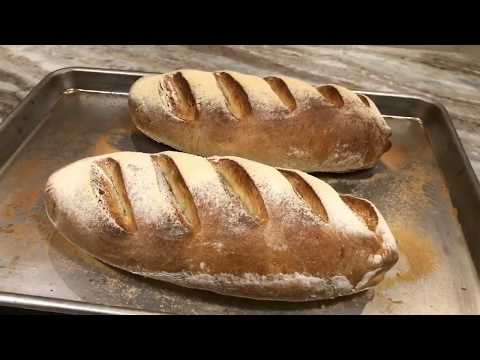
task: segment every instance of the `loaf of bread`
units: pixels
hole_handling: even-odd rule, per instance
[[[304,301],[330,298],[355,293],[374,286],[397,261],[396,242],[381,214],[369,201],[346,195],[339,196],[332,187],[317,178],[297,170],[279,169],[237,157],[216,157],[206,158],[178,152],[165,152],[151,155],[133,152],[120,152],[80,160],[59,170],[50,177],[45,189],[46,207],[49,217],[58,230],[68,239],[90,254],[106,263],[130,272],[183,286],[241,297],[290,301]]]
[[[379,159],[391,146],[390,140],[391,130],[370,98],[336,85],[313,86],[302,81],[283,76],[261,78],[230,71],[208,72],[193,70],[180,70],[169,73],[143,77],[136,81],[130,90],[129,108],[132,119],[138,129],[152,139],[182,151],[203,156],[237,156],[261,162],[272,166],[293,168],[309,172],[345,172],[374,167]]]

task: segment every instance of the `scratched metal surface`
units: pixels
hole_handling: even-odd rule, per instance
[[[6,161],[0,171],[0,292],[77,301],[79,306],[93,304],[159,312],[187,314],[276,314],[280,313],[315,314],[478,314],[480,310],[479,282],[472,258],[450,197],[450,190],[445,181],[421,122],[413,118],[387,118],[393,130],[393,146],[375,169],[348,175],[318,175],[341,192],[352,193],[372,200],[384,215],[399,243],[400,261],[377,288],[358,295],[325,302],[292,303],[268,302],[232,298],[211,293],[183,288],[129,274],[106,265],[90,257],[61,237],[50,224],[43,209],[42,191],[47,177],[58,168],[83,157],[123,150],[150,152],[158,152],[168,148],[150,140],[134,129],[128,118],[126,94],[68,91],[60,97],[53,108],[41,119],[36,120],[41,124],[17,152]],[[0,141],[10,141],[2,137],[0,128]]]

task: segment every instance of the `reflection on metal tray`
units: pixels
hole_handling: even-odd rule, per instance
[[[130,85],[143,74],[93,69],[64,69],[51,74],[40,83],[0,127],[0,305],[74,313],[116,313],[244,314],[281,313],[310,314],[393,314],[426,313],[471,314],[480,312],[480,289],[476,266],[480,267],[480,229],[476,219],[480,209],[479,186],[445,110],[440,106],[417,97],[375,93],[367,93],[377,104],[393,129],[393,146],[375,169],[346,175],[317,174],[341,192],[352,193],[372,200],[384,215],[399,243],[400,261],[377,288],[358,295],[325,302],[294,303],[266,302],[234,298],[183,288],[133,275],[110,267],[88,256],[61,237],[49,223],[42,206],[42,190],[47,177],[58,168],[83,157],[123,150],[158,152],[167,148],[146,138],[133,127],[127,112],[127,95]]]

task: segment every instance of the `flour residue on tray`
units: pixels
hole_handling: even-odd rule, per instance
[[[404,175],[398,177],[394,182],[389,195],[383,205],[387,212],[389,225],[396,239],[400,256],[399,262],[392,271],[392,276],[387,277],[381,285],[385,288],[393,286],[396,282],[416,282],[425,279],[438,268],[439,255],[434,246],[434,240],[425,229],[426,225],[419,222],[420,214],[434,211],[439,193],[444,185],[439,173],[425,164],[420,164],[413,162],[405,169]]]
[[[391,224],[391,228],[397,241],[400,258],[398,264],[392,269],[390,273],[379,286],[381,288],[389,288],[400,282],[415,282],[420,281],[426,278],[438,268],[438,253],[434,247],[432,239],[418,228],[406,226],[405,224]]]
[[[128,117],[115,117],[96,129],[96,134],[91,134],[92,139],[96,139],[93,145],[85,156],[103,155],[121,151],[127,151],[131,150],[129,145],[131,132],[136,128]]]
[[[14,224],[6,224],[8,225],[0,226],[0,234],[4,233],[5,234],[10,234],[14,232]]]
[[[26,214],[30,213],[37,202],[39,196],[40,188],[37,188],[30,191],[17,191],[11,194],[8,201],[0,210],[0,220],[6,220],[4,221],[12,220],[20,214],[26,213]]]
[[[111,145],[105,135],[101,135],[95,144],[95,149],[94,147],[93,154],[96,155],[101,155],[121,151],[121,150]]]
[[[24,240],[30,236],[32,236],[32,234],[36,229],[35,224],[29,222],[26,222],[22,223],[8,224],[5,228],[8,230],[4,232],[10,237],[8,238],[12,238],[20,241]],[[2,231],[0,227],[0,234],[2,234]]]
[[[403,281],[416,281],[425,277],[434,271],[437,265],[437,255],[429,239],[428,239],[423,236],[419,236],[419,234],[405,229],[395,232],[397,237],[399,251],[404,254],[409,264],[409,270],[397,273],[397,278]]]
[[[29,215],[38,201],[44,185],[41,182],[35,181],[39,176],[42,164],[38,159],[28,159],[15,165],[9,176],[19,182],[28,182],[28,184],[21,186],[11,186],[13,191],[6,195],[5,201],[0,204],[0,222],[5,221],[13,221],[17,216],[24,215]]]
[[[405,208],[407,207],[411,210],[417,211],[427,206],[432,204],[433,198],[425,191],[429,187],[433,187],[437,188],[437,184],[441,182],[438,178],[438,174],[434,170],[430,171],[428,167],[422,166],[416,163],[413,163],[409,170],[405,175],[407,176],[401,178],[394,184],[398,186],[394,193],[396,200]],[[400,215],[406,215],[401,207],[398,211]]]
[[[119,127],[115,127],[112,129],[108,129],[108,133],[102,134],[100,135],[95,143],[90,155],[101,155],[108,154],[121,151],[126,151],[130,149],[126,147],[125,140],[130,137],[132,127],[130,127],[120,124],[115,124]]]
[[[385,171],[376,172],[369,176],[364,178],[350,179],[338,179],[328,180],[338,191],[351,193],[353,195],[365,198],[371,200],[379,209],[389,223],[394,220],[401,222],[410,219],[415,219],[420,211],[435,204],[438,191],[443,191],[444,181],[434,168],[414,161],[408,163],[406,167],[399,172]]]
[[[440,255],[435,245],[434,235],[427,230],[428,225],[422,221],[422,216],[435,216],[435,211],[443,211],[439,204],[444,207],[443,199],[448,195],[444,180],[430,157],[424,154],[420,158],[414,158],[403,149],[397,145],[391,153],[382,161],[386,168],[374,173],[369,177],[354,179],[347,179],[348,183],[344,184],[345,178],[340,178],[338,187],[346,185],[352,185],[352,194],[369,199],[377,206],[392,231],[397,242],[399,254],[399,261],[380,284],[380,288],[389,288],[400,282],[405,283],[414,283],[428,278],[439,268]]]
[[[395,171],[399,170],[407,166],[411,160],[411,156],[406,148],[400,145],[395,145],[387,152],[381,157],[381,161],[387,169]]]

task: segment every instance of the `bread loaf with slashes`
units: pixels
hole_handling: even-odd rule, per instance
[[[209,72],[185,69],[159,75],[146,76],[134,82],[129,94],[129,109],[132,120],[138,129],[152,139],[182,151],[202,156],[233,155],[261,162],[272,166],[293,168],[308,172],[346,172],[373,167],[390,147],[391,130],[383,118],[373,101],[364,95],[357,94],[341,86],[331,84],[317,86],[285,76],[271,76],[263,78],[231,71]]]
[[[340,195],[330,186],[321,180],[298,170],[280,169],[234,156],[206,158],[177,152],[147,154],[129,151],[81,159],[57,171],[49,178],[45,191],[46,210],[53,224],[69,240],[90,254],[106,263],[133,273],[188,287],[207,290],[227,295],[259,299],[302,301],[331,298],[358,292],[374,286],[397,261],[396,242],[383,217],[371,202],[351,195]]]

